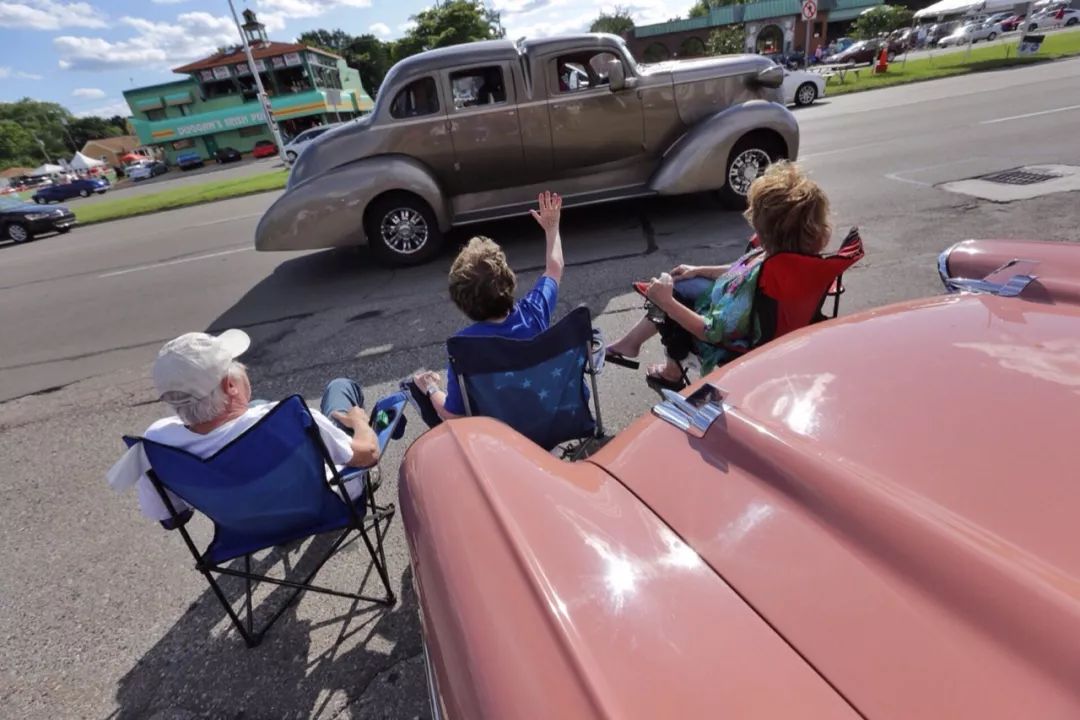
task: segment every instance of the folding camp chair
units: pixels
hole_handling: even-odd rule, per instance
[[[258,645],[267,631],[303,590],[391,605],[396,601],[389,582],[382,537],[396,509],[392,504],[379,508],[367,469],[338,473],[304,400],[295,394],[279,403],[246,432],[206,460],[185,451],[142,438],[123,438],[129,446],[141,444],[151,468],[147,475],[172,516],[166,526],[178,529],[194,560],[249,648]],[[354,530],[358,532],[384,587],[386,596],[372,597],[312,585],[314,577]],[[258,551],[330,531],[342,531],[326,553],[317,560],[313,569],[300,582],[251,573],[251,554]],[[295,590],[260,630],[255,630],[252,603],[252,580],[290,587]],[[214,539],[200,552],[185,525],[192,511],[177,512],[174,496],[209,518],[214,523]],[[380,451],[397,432],[406,400],[400,392],[377,403],[372,416],[383,410],[392,421],[377,432]],[[241,621],[213,575],[241,577],[246,581],[246,623]],[[360,480],[363,488],[359,496],[350,501],[345,481]],[[244,571],[225,566],[229,561],[243,557]],[[374,529],[375,543],[368,535]]]
[[[866,254],[858,228],[852,227],[837,252],[829,255],[809,255],[793,252],[782,252],[771,255],[762,262],[751,312],[760,331],[760,337],[747,351],[792,331],[823,320],[835,318],[838,314],[840,297],[845,291],[842,274]],[[650,317],[657,323],[672,322],[663,312],[646,303]],[[684,386],[691,384],[685,367],[680,361],[681,379]],[[747,252],[760,246],[756,234],[747,245]]]
[[[564,458],[579,459],[593,449],[604,436],[596,379],[597,370],[593,356],[593,332],[588,307],[577,308],[549,329],[529,340],[498,337],[460,336],[451,338],[447,343],[450,362],[457,376],[467,415],[489,416],[500,420],[549,451],[568,441],[578,441],[563,451]],[[595,417],[590,410],[590,393],[585,380],[588,376]]]

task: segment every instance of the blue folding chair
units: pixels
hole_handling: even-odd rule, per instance
[[[258,645],[267,631],[303,590],[390,605],[394,604],[383,547],[383,534],[395,511],[393,504],[378,507],[367,469],[339,474],[304,401],[296,394],[279,403],[246,432],[206,460],[185,451],[142,438],[123,438],[129,446],[141,443],[152,469],[147,474],[172,518],[162,525],[179,530],[195,561],[249,648]],[[385,597],[372,597],[311,585],[313,578],[355,529],[360,535],[384,587]],[[342,532],[301,582],[251,573],[251,553],[319,534],[338,530]],[[252,604],[252,580],[295,588],[293,593],[260,630],[255,631]],[[207,547],[200,552],[185,526],[192,511],[177,512],[170,493],[208,517],[214,524],[214,537]],[[391,421],[377,432],[380,452],[397,433],[406,401],[402,392],[379,401],[372,415],[384,410]],[[214,573],[246,579],[246,623],[242,622],[215,578]],[[355,478],[363,481],[363,492],[351,502],[344,483]],[[244,557],[244,571],[225,566],[226,562]],[[332,478],[328,483],[326,469],[330,469]],[[374,530],[375,544],[367,531]]]
[[[456,336],[447,341],[449,360],[456,374],[467,414],[497,418],[549,451],[570,440],[576,442],[564,449],[563,456],[574,460],[585,455],[604,439],[604,435],[593,358],[593,333],[589,308],[582,306],[572,311],[555,325],[531,339],[524,340],[500,337]],[[591,397],[596,416],[590,410],[590,394],[585,377],[591,383]]]

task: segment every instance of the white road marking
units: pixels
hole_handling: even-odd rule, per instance
[[[385,344],[362,350],[354,356],[355,359],[359,359],[388,353],[393,350],[393,344]]]
[[[131,273],[154,269],[201,260],[249,251],[254,249],[251,247],[238,248],[182,258],[139,266],[123,269],[102,274],[97,277],[101,279],[115,277],[125,275]]]
[[[1050,114],[1080,109],[1080,104],[1062,107],[1012,116],[1005,117],[982,121],[979,123],[982,125],[993,124],[1034,117]]]
[[[953,165],[960,165],[975,162],[982,162],[985,158],[978,156],[975,157],[952,161],[914,168],[912,168],[885,174],[884,177],[887,179],[923,187],[933,187],[935,183],[929,183],[906,178],[900,176],[901,173],[908,174],[918,173],[933,169],[941,168]]]

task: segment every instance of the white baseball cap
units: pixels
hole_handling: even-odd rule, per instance
[[[243,330],[229,329],[216,336],[199,332],[187,333],[166,343],[159,352],[152,369],[152,377],[159,396],[172,392],[181,393],[195,399],[208,397],[226,375],[233,360],[243,354],[250,347],[250,338]]]

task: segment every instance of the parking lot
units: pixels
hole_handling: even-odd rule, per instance
[[[402,718],[429,717],[415,599],[400,521],[395,520],[388,542],[389,564],[401,602],[388,612],[330,597],[310,596],[291,607],[258,650],[245,649],[195,571],[179,538],[141,519],[131,496],[115,496],[105,485],[103,473],[122,451],[121,434],[136,432],[161,415],[146,371],[161,342],[185,331],[242,327],[254,337],[247,361],[257,397],[278,398],[297,391],[313,399],[332,376],[355,376],[375,398],[415,369],[445,365],[445,338],[465,323],[446,297],[446,273],[454,247],[429,266],[391,271],[374,265],[366,252],[345,250],[263,255],[252,250],[253,228],[276,192],[89,227],[21,246],[0,246],[0,429],[0,446],[8,471],[0,493],[0,534],[6,572],[0,618],[6,653],[4,702],[6,717],[215,718]],[[939,184],[1021,165],[1053,162],[1080,165],[1075,129],[1080,115],[1080,59],[828,99],[797,112],[802,134],[801,161],[831,196],[836,237],[858,224],[869,254],[848,276],[843,313],[940,291],[934,259],[949,244],[971,237],[1021,237],[1077,243],[1076,192],[1001,205],[947,192]],[[631,202],[565,212],[563,226],[568,266],[560,293],[560,313],[584,302],[607,337],[616,336],[637,319],[641,304],[629,285],[682,262],[716,264],[738,257],[749,232],[740,215],[720,210],[708,195]],[[529,218],[476,226],[452,235],[455,243],[479,232],[502,242],[523,286],[540,273],[543,238]],[[615,432],[649,410],[656,397],[634,371],[608,367],[599,383],[605,422]],[[351,547],[319,576],[328,586],[355,587],[360,552]],[[385,457],[383,499],[394,499],[400,457],[421,428],[412,418],[406,435]],[[305,543],[261,559],[262,563],[309,563],[314,548]],[[269,171],[278,160],[224,167],[216,174]],[[204,176],[172,172],[168,182],[195,182]],[[151,191],[160,180],[119,193]],[[657,345],[643,359],[659,360]]]

